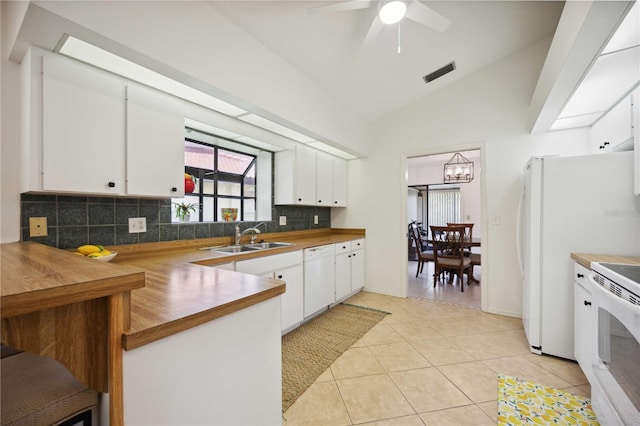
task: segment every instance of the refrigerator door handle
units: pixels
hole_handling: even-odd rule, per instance
[[[522,227],[521,229],[522,221],[522,212],[525,196],[525,185],[523,184],[517,212],[516,225],[517,226],[516,231],[517,257],[522,279],[524,279],[524,268],[522,252],[521,243],[522,235]]]

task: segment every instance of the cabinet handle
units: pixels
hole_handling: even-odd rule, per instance
[[[603,145],[600,145],[599,148],[601,150],[605,148]]]
[[[342,246],[343,249],[346,249],[346,246]]]
[[[353,253],[352,256],[355,257],[356,255],[356,253]]]
[[[604,142],[604,146],[606,146],[610,144],[610,142]]]
[[[298,198],[298,201],[301,202],[302,200],[302,198]]]
[[[283,275],[278,275],[277,277],[278,279],[282,279],[283,277]]]
[[[108,187],[110,188],[114,188],[116,186],[115,183],[116,182],[108,182]]]
[[[318,203],[322,203],[322,200],[318,200]]]
[[[172,187],[171,190],[173,192],[177,192],[177,187]]]
[[[590,301],[584,300],[584,306],[591,306],[592,304]]]
[[[351,255],[348,255],[348,258],[351,258]]]
[[[585,276],[582,274],[578,273],[577,276],[577,278],[582,278]]]
[[[334,201],[334,204],[338,204],[338,201]]]

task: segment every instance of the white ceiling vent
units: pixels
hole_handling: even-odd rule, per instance
[[[452,71],[456,69],[455,61],[452,61],[452,62],[437,70],[423,77],[423,80],[427,83],[431,82],[438,78],[439,78]]]

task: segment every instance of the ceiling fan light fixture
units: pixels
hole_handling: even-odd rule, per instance
[[[394,24],[402,20],[406,13],[407,8],[406,4],[402,1],[398,0],[394,0],[385,4],[380,8],[378,16],[382,23],[389,25]]]

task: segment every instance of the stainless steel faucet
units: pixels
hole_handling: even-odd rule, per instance
[[[261,234],[261,230],[257,229],[260,225],[264,225],[266,230],[266,223],[260,221],[260,223],[241,232],[239,227],[240,226],[236,225],[235,230],[235,237],[234,244],[239,245],[243,236],[249,233],[252,233],[251,238],[251,243],[254,243],[257,237],[257,234]]]

